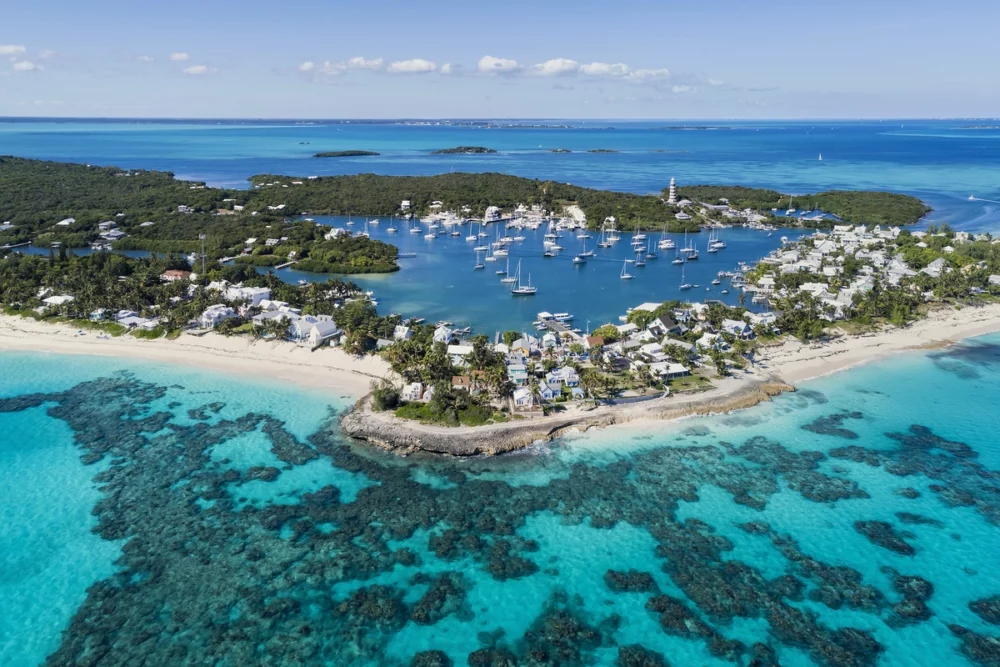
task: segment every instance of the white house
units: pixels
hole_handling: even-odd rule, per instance
[[[532,407],[534,403],[531,389],[527,387],[521,387],[514,390],[513,399],[515,407],[523,409]]]
[[[309,332],[309,341],[312,346],[316,347],[340,334],[341,330],[337,326],[332,320],[322,320],[313,324]]]
[[[41,301],[47,308],[55,308],[70,303],[75,300],[75,297],[68,295],[58,295],[45,298]]]
[[[545,379],[547,383],[559,383],[571,388],[579,385],[580,379],[575,369],[569,366],[565,366],[560,368],[555,369],[547,374]]]
[[[753,336],[753,332],[752,329],[748,323],[742,320],[724,319],[721,326],[722,330],[730,333],[740,338],[749,338]]]
[[[235,311],[224,304],[217,304],[207,308],[199,318],[199,324],[205,328],[213,328],[226,319],[230,319],[236,317]]]
[[[420,401],[423,395],[423,385],[419,382],[414,382],[405,385],[400,393],[401,400],[409,402],[413,402]]]
[[[561,386],[557,383],[543,382],[539,384],[538,393],[542,400],[547,402],[555,399],[561,392]]]
[[[436,328],[433,334],[433,341],[435,342],[450,343],[455,337],[453,330],[445,325],[441,325]]]
[[[270,300],[270,289],[263,287],[253,287],[231,286],[225,289],[224,295],[227,300],[232,301],[244,301],[248,302],[250,306],[259,306],[263,300]]]
[[[412,331],[409,326],[402,325],[398,325],[394,328],[393,337],[396,340],[409,340],[413,335]]]
[[[452,363],[458,365],[464,365],[466,357],[473,352],[473,346],[469,345],[456,345],[452,344],[447,346],[447,353],[451,359]]]

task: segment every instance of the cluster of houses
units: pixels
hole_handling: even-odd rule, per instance
[[[525,333],[509,344],[497,341],[493,346],[494,352],[503,355],[508,379],[514,387],[513,401],[515,409],[529,410],[557,400],[581,400],[586,397],[576,365],[595,364],[620,372],[632,371],[666,381],[690,375],[693,369],[702,363],[702,356],[714,349],[725,351],[730,347],[727,341],[733,338],[749,339],[754,337],[753,324],[744,320],[725,320],[717,331],[706,319],[708,304],[694,303],[676,310],[669,316],[656,317],[643,328],[628,322],[618,325],[616,340],[608,343],[601,335],[581,335],[568,331],[549,331],[538,336]],[[473,352],[473,346],[463,343],[460,334],[442,324],[433,332],[434,341],[446,344],[449,358],[457,368],[467,368],[466,357]],[[415,381],[404,387],[400,397],[407,401],[429,401],[433,396],[433,388]],[[452,389],[477,393],[480,388],[475,370],[452,378]],[[661,306],[657,303],[644,303],[633,309],[653,312]],[[395,331],[395,339],[409,338],[409,328],[402,326]],[[679,337],[691,333],[698,334],[697,342],[691,343]],[[549,372],[542,371],[544,360],[551,360]],[[774,321],[758,317],[758,324]]]
[[[951,270],[943,258],[936,259],[918,271],[907,265],[896,243],[901,231],[899,227],[889,227],[857,225],[837,225],[829,232],[818,232],[795,243],[774,251],[762,260],[762,264],[769,269],[758,278],[755,284],[747,285],[745,290],[757,294],[755,301],[778,296],[789,296],[787,290],[776,288],[778,275],[805,273],[816,279],[801,284],[797,290],[813,295],[824,308],[821,318],[835,320],[844,318],[856,295],[871,291],[877,283],[889,286],[898,286],[903,279],[921,274],[936,278]],[[846,284],[841,278],[847,257],[852,257],[862,263],[856,275]],[[986,236],[973,236],[966,232],[954,233],[951,243],[958,244],[976,240],[986,240]],[[928,248],[928,232],[914,231],[910,234],[918,240],[915,247]],[[942,247],[942,252],[947,254],[955,251],[953,244]],[[1000,285],[1000,275],[989,278],[996,279]]]

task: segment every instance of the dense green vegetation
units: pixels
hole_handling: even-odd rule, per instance
[[[369,156],[376,156],[381,155],[377,152],[361,150],[343,150],[341,151],[328,151],[315,153],[313,157],[320,158],[352,157]]]
[[[498,152],[494,149],[478,146],[460,146],[456,147],[432,151],[432,154],[439,154],[443,155],[448,154],[494,154]]]
[[[288,262],[290,257],[297,258],[295,266],[297,270],[319,273],[384,273],[399,270],[396,262],[397,250],[394,246],[364,237],[353,237],[342,235],[330,240],[319,239],[307,244],[291,239],[271,247],[256,244],[251,254],[237,257],[235,262],[263,266],[275,266]]]
[[[348,215],[359,212],[377,216],[398,214],[401,200],[410,200],[412,211],[419,214],[429,211],[433,201],[440,201],[445,209],[458,210],[467,205],[472,215],[482,215],[489,205],[509,210],[518,204],[539,204],[549,210],[560,210],[563,205],[576,204],[584,211],[592,228],[599,228],[607,216],[617,217],[619,229],[649,228],[666,224],[670,231],[700,231],[698,221],[676,221],[677,208],[666,205],[659,197],[584,188],[554,181],[544,181],[494,173],[450,173],[433,176],[386,176],[371,174],[323,177],[307,181],[300,186],[280,187],[293,182],[291,178],[269,174],[252,177],[252,183],[262,186],[253,192],[249,207],[258,210],[285,203],[290,210],[311,212],[315,214]],[[265,182],[280,185],[263,186]]]
[[[749,208],[768,213],[772,208],[785,209],[793,206],[801,210],[815,210],[834,215],[847,223],[893,225],[914,224],[931,210],[917,198],[896,193],[863,191],[831,191],[808,195],[787,195],[773,190],[731,186],[683,186],[679,188],[679,196],[698,202],[717,204],[722,199],[727,199],[732,206],[738,209]]]

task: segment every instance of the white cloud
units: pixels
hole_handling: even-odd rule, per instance
[[[184,52],[176,52],[169,55],[170,61],[174,61],[181,62],[189,60],[189,55]]]
[[[440,68],[439,72],[444,75],[449,75],[453,73],[453,65],[450,63],[444,63]]]
[[[303,72],[307,72],[312,71],[315,67],[315,63],[311,61],[306,61],[301,63],[298,69]]]
[[[383,67],[383,59],[380,58],[369,60],[362,57],[352,57],[346,63],[346,67],[349,69],[356,69],[379,70]]]
[[[141,62],[149,63],[154,61],[154,57],[147,55],[141,55],[136,58]]]
[[[712,86],[720,86],[724,85],[724,82],[720,80],[714,79],[708,79],[707,83]]]
[[[436,63],[420,58],[403,61],[398,61],[391,63],[386,70],[391,73],[422,73],[431,72],[437,69]]]
[[[477,66],[479,72],[486,74],[510,74],[518,72],[522,69],[516,60],[495,57],[487,55],[480,59]]]
[[[676,94],[680,94],[694,92],[695,88],[691,86],[687,85],[674,85],[671,90]]]
[[[48,59],[53,57],[58,54],[55,51],[46,49],[38,53],[38,59]]]
[[[182,72],[189,75],[201,75],[210,74],[218,71],[205,65],[193,65],[183,69]]]
[[[623,63],[616,63],[612,64],[599,62],[591,63],[580,66],[580,72],[589,76],[618,77],[628,76],[632,71],[630,67]]]
[[[41,71],[45,68],[32,62],[27,60],[22,60],[24,61],[15,62],[12,68],[16,71],[26,72],[35,71]]]
[[[659,69],[640,69],[632,71],[627,77],[631,80],[636,80],[661,79],[668,78],[672,75],[669,70],[665,68],[661,68]]]
[[[0,45],[0,56],[14,56],[23,54],[27,51],[23,45]]]
[[[575,60],[564,58],[556,58],[534,65],[530,70],[532,74],[543,76],[566,76],[576,74],[579,69],[579,63]]]

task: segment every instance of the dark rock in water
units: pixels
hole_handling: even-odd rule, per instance
[[[748,533],[758,535],[767,535],[770,531],[770,526],[765,522],[753,521],[744,523],[738,525],[741,529]]]
[[[450,614],[459,614],[468,619],[471,615],[467,609],[461,614],[465,605],[465,595],[469,585],[461,573],[445,573],[433,580],[429,589],[410,609],[410,618],[416,623],[423,625],[433,625]]]
[[[488,570],[494,578],[500,581],[511,579],[517,579],[534,574],[539,570],[538,565],[532,561],[521,557],[512,552],[512,544],[506,540],[498,539],[488,551]]]
[[[843,423],[849,419],[863,419],[863,414],[856,411],[850,412],[843,412],[819,418],[812,422],[801,427],[802,429],[823,435],[828,435],[852,440],[860,438],[856,432],[843,427]]]
[[[556,592],[547,603],[544,610],[535,620],[521,639],[521,649],[527,658],[526,662],[530,664],[586,664],[591,661],[586,659],[594,650],[602,645],[603,639],[601,632],[588,624],[563,593]]]
[[[452,667],[453,661],[443,651],[437,650],[431,650],[416,653],[411,663],[411,667]]]
[[[932,583],[921,577],[913,575],[902,575],[891,568],[883,568],[884,571],[892,577],[894,590],[904,598],[892,607],[893,615],[886,621],[890,627],[897,628],[922,622],[930,619],[934,615],[926,603],[933,596],[934,588]]]
[[[969,609],[985,621],[994,625],[1000,625],[1000,595],[995,595],[990,597],[979,599],[969,603]]]
[[[637,644],[620,646],[615,665],[617,667],[669,667],[669,664],[661,653],[646,648]]]
[[[604,576],[605,583],[609,589],[617,593],[628,592],[653,592],[658,589],[657,585],[651,574],[635,570],[623,571],[607,570]]]
[[[774,649],[769,646],[759,643],[756,643],[751,646],[749,658],[748,667],[781,667]]]
[[[483,648],[475,651],[469,655],[468,660],[469,667],[517,667],[518,663],[515,655],[509,650],[502,648]]]
[[[949,624],[948,629],[962,641],[962,653],[975,663],[987,667],[1000,667],[1000,637],[981,635],[958,624]]]
[[[855,530],[874,544],[902,555],[913,556],[916,552],[914,547],[905,541],[902,535],[898,533],[890,523],[882,521],[855,521],[854,526]]]
[[[936,527],[944,527],[944,523],[938,520],[923,516],[918,514],[906,512],[897,512],[896,515],[900,522],[909,525],[928,525]]]
[[[916,499],[920,497],[920,493],[916,489],[909,487],[903,487],[905,488],[895,489],[894,494],[905,498],[912,499]]]
[[[222,410],[225,406],[225,404],[221,402],[213,402],[213,403],[189,410],[188,411],[188,416],[194,420],[207,420],[212,414],[216,414]],[[179,406],[181,404],[177,404],[175,407]]]
[[[881,465],[881,459],[877,451],[868,450],[859,446],[848,446],[830,450],[829,455],[833,458],[849,460],[858,463],[863,463],[873,467],[877,467]]]
[[[255,466],[247,469],[244,479],[244,481],[252,481],[256,480],[268,482],[272,482],[279,476],[281,471],[273,467]]]
[[[965,443],[950,441],[936,435],[927,427],[920,425],[911,425],[909,434],[891,433],[887,434],[888,437],[897,441],[905,448],[910,448],[927,451],[940,450],[959,458],[975,458],[979,455]]]

